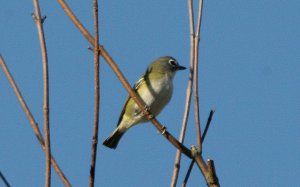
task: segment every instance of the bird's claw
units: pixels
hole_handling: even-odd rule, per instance
[[[150,107],[147,105],[145,105],[143,110],[145,114],[146,116],[147,114],[148,119],[152,119],[154,117],[151,113],[150,111]]]
[[[164,126],[162,126],[162,130],[161,133],[163,136],[166,132],[166,129],[168,129]]]

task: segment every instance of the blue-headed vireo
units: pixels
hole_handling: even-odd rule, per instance
[[[177,61],[173,57],[165,56],[157,59],[151,64],[150,64],[145,73],[137,82],[134,86],[135,91],[141,98],[149,108],[152,115],[157,116],[170,100],[172,95],[173,89],[173,80],[175,73],[179,70],[183,70],[187,68],[179,65]],[[125,132],[131,127],[139,123],[148,121],[147,117],[144,116],[142,111],[135,102],[132,98],[128,97],[126,101],[119,119],[117,127],[107,139],[102,144],[108,147],[114,149],[117,147],[119,141]]]

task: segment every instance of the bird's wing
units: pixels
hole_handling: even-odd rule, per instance
[[[148,70],[147,69],[146,73],[141,76],[138,81],[134,84],[133,89],[137,94],[137,92],[138,88],[145,82],[145,78],[148,74]],[[117,126],[120,124],[123,118],[123,116],[125,112],[126,107],[131,98],[132,97],[128,96],[125,103],[121,113],[119,117],[119,118]],[[140,111],[135,115],[139,115],[141,111],[140,109]]]
[[[145,83],[145,75],[142,75],[138,81],[137,81],[133,87],[135,92],[137,92],[138,88],[143,84],[144,81]]]

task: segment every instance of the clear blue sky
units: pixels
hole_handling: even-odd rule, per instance
[[[221,186],[293,186],[300,183],[300,133],[300,55],[299,51],[300,37],[300,0],[283,1],[277,0],[245,1],[230,1],[205,1],[201,34],[199,84],[201,118],[203,125],[211,108],[215,108],[216,112],[205,142],[203,155],[207,159],[214,159]],[[68,178],[74,186],[87,186],[89,170],[93,116],[93,55],[87,48],[91,45],[82,36],[55,1],[41,1],[42,14],[47,16],[44,26],[49,57],[50,89],[50,109],[52,150],[56,159]],[[163,55],[173,55],[184,67],[189,65],[189,27],[186,1],[137,1],[129,0],[125,2],[107,1],[100,1],[100,40],[115,60],[132,85],[153,59]],[[132,128],[123,138],[117,150],[111,150],[102,146],[102,142],[115,127],[127,94],[106,63],[101,58],[101,106],[96,178],[96,186],[169,186],[174,162],[175,150],[154,128],[150,123]],[[8,1],[0,0],[0,52],[3,56],[38,123],[42,126],[42,68],[40,50],[36,28],[31,16],[33,9],[33,1]],[[0,170],[14,187],[44,185],[44,155],[16,98],[2,70],[0,71]],[[181,127],[186,85],[188,78],[188,71],[177,73],[173,99],[158,118],[177,138]],[[88,29],[93,33],[92,1],[70,1],[69,5]],[[189,121],[185,145],[189,147],[196,142],[193,112]],[[189,186],[206,186],[199,169],[194,167],[189,182]],[[190,161],[184,156],[178,183],[181,184]],[[52,186],[63,186],[53,170]]]

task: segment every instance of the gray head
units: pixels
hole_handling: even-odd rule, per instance
[[[179,64],[176,59],[170,56],[165,56],[157,59],[151,64],[149,65],[148,70],[148,71],[152,72],[163,73],[169,73],[173,74],[177,71],[186,69],[186,67],[179,65]]]

